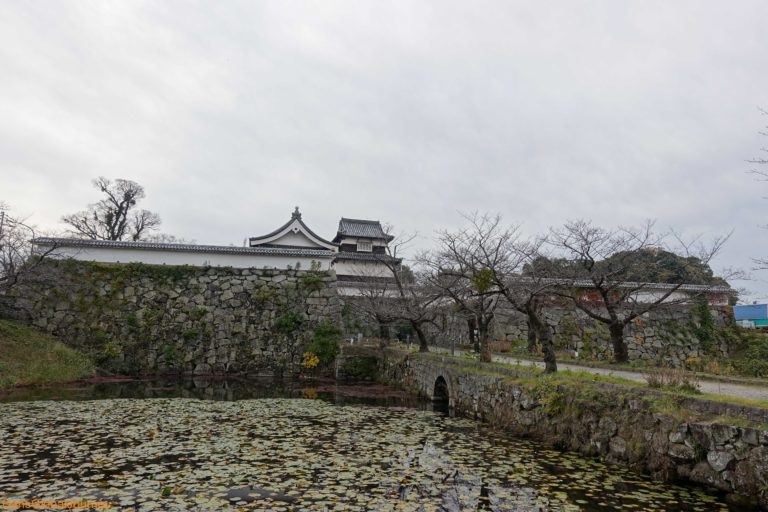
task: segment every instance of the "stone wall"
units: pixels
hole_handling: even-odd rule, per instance
[[[685,397],[673,398],[663,394],[629,387],[591,382],[565,384],[513,370],[426,354],[407,354],[394,350],[380,352],[382,376],[385,380],[432,398],[438,376],[446,380],[451,407],[455,412],[495,424],[521,436],[534,438],[554,446],[630,467],[663,480],[693,483],[725,491],[738,501],[756,503],[768,511],[768,410]],[[664,407],[687,412],[686,419],[664,412]],[[749,423],[755,427],[738,426]]]
[[[314,330],[324,323],[339,324],[340,306],[333,272],[306,270],[245,269],[135,264],[100,264],[68,260],[49,262],[15,291],[13,314],[50,333],[93,357],[99,367],[111,372],[144,373],[182,372],[187,373],[280,373],[297,371],[303,351],[312,339]]]
[[[717,357],[728,357],[728,347],[722,340],[702,341],[696,333],[700,322],[695,306],[677,305],[651,312],[636,319],[624,330],[630,360],[654,361],[673,367],[682,367],[689,358],[701,358],[705,353]],[[553,334],[557,348],[578,352],[580,357],[588,359],[611,359],[612,351],[608,330],[606,326],[590,318],[583,312],[573,308],[554,307],[545,309],[543,315]],[[527,340],[527,316],[509,308],[501,308],[494,322],[493,338],[510,341]],[[715,325],[723,325],[732,320],[729,308],[708,307],[709,314]]]
[[[655,310],[639,317],[625,328],[625,337],[630,361],[641,361],[661,364],[668,367],[696,366],[707,356],[715,360],[730,356],[725,337],[714,336],[703,341],[699,332],[701,309],[696,305],[675,305]],[[577,353],[580,359],[612,360],[612,347],[607,327],[568,304],[554,304],[544,309],[542,315],[552,332],[556,349]],[[346,338],[355,338],[358,333],[365,337],[373,336],[415,342],[415,335],[406,323],[392,324],[383,328],[361,313],[355,297],[343,297],[344,309],[344,332]],[[503,340],[522,348],[527,345],[528,328],[526,315],[515,310],[505,303],[498,308],[491,326],[491,341]],[[466,318],[456,314],[444,314],[437,319],[436,325],[425,325],[425,331],[432,344],[445,348],[470,343]],[[715,330],[733,322],[732,309],[727,306],[708,306],[706,310]]]

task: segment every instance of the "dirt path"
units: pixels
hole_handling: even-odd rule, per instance
[[[764,401],[768,402],[768,387],[764,386],[729,383],[711,380],[698,379],[699,387],[702,392],[724,396]],[[586,372],[601,375],[614,376],[637,382],[646,383],[645,373],[626,370],[619,370],[603,368],[597,368],[569,363],[558,363],[558,369]],[[493,355],[493,361],[524,366],[529,365],[544,368],[543,362],[533,361],[523,358],[518,358],[513,356]],[[430,351],[446,353],[451,351],[438,347],[430,347]],[[456,350],[455,355],[462,355],[462,351]]]

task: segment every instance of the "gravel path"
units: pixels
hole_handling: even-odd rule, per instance
[[[724,396],[764,401],[768,402],[768,387],[740,384],[698,379],[699,388],[702,392]],[[641,372],[590,367],[576,364],[558,363],[558,369],[578,371],[602,375],[619,377],[637,382],[646,382],[645,374]],[[510,356],[493,355],[494,362],[534,366],[544,368],[543,362],[533,361],[527,359]],[[446,353],[450,350],[437,347],[430,347],[430,351]],[[461,355],[462,351],[456,350],[455,355]]]

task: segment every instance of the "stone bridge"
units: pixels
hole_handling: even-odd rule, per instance
[[[378,379],[448,405],[454,413],[479,419],[523,437],[533,438],[554,446],[630,467],[663,480],[688,482],[720,489],[739,499],[758,502],[765,511],[768,507],[768,409],[685,397],[676,397],[643,388],[576,379],[555,379],[537,376],[522,369],[493,365],[433,354],[422,354],[372,347],[345,350],[345,357],[375,357],[378,361]],[[657,405],[672,398],[679,414],[671,416]],[[726,418],[740,418],[727,423]]]

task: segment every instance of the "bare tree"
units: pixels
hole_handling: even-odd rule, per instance
[[[412,269],[402,264],[399,255],[417,235],[405,236],[394,237],[388,246],[386,254],[377,255],[379,263],[386,267],[388,275],[384,278],[366,280],[360,284],[360,295],[357,305],[368,315],[373,318],[381,325],[397,322],[405,322],[411,326],[419,339],[419,351],[425,352],[429,350],[425,327],[430,324],[435,324],[439,311],[440,296],[431,287],[426,273],[418,268]]]
[[[768,165],[768,157],[764,156],[760,156],[755,158],[748,160],[749,163],[760,165]],[[761,169],[754,169],[750,171],[750,172],[758,176],[762,180],[768,180],[768,171]],[[768,111],[760,108],[760,112],[764,115],[768,116]],[[761,152],[768,154],[768,147],[761,148]],[[764,136],[768,137],[768,131],[765,132],[761,131],[757,132]]]
[[[699,273],[702,266],[706,266],[719,251],[730,235],[715,238],[710,244],[703,243],[700,236],[687,242],[673,232],[673,238],[678,248],[665,247],[667,237],[655,233],[653,222],[649,221],[639,228],[604,229],[585,221],[573,221],[565,224],[564,228],[551,230],[550,243],[562,251],[564,259],[549,269],[553,276],[560,278],[556,293],[568,299],[589,317],[608,326],[615,361],[624,362],[628,360],[628,350],[624,338],[624,328],[638,316],[688,298],[673,299],[677,291]],[[678,277],[674,283],[669,283],[659,292],[659,287],[642,280],[629,280],[628,276],[637,276],[638,261],[642,254],[661,250],[672,252],[679,251],[684,254],[679,260]]]
[[[30,273],[47,258],[55,254],[58,247],[54,244],[36,252],[31,241],[37,236],[37,229],[26,219],[13,215],[8,206],[0,201],[0,296],[4,296],[22,280],[24,276]]]
[[[195,239],[187,239],[166,233],[152,233],[142,238],[144,241],[157,243],[172,244],[193,245],[197,243]]]
[[[473,214],[465,216],[469,224],[468,230],[475,245],[474,254],[480,266],[488,271],[493,289],[507,300],[512,308],[526,315],[529,328],[529,343],[538,339],[541,345],[545,363],[545,372],[555,372],[557,368],[552,335],[548,326],[541,316],[546,301],[554,285],[545,273],[541,272],[533,265],[541,256],[545,238],[528,238],[521,236],[518,226],[504,227],[500,215],[493,216]],[[527,275],[522,275],[525,270]]]
[[[428,277],[430,285],[442,295],[452,300],[456,305],[457,312],[471,320],[470,325],[477,329],[477,340],[481,361],[491,362],[492,356],[489,344],[490,328],[500,301],[501,295],[494,282],[494,271],[489,265],[494,258],[501,258],[500,253],[506,250],[503,238],[498,236],[497,230],[490,226],[475,226],[471,220],[479,218],[475,215],[464,215],[470,222],[470,226],[454,232],[439,231],[437,237],[437,249],[420,255],[419,260],[424,267],[429,270]]]
[[[761,181],[768,181],[768,170],[761,168],[759,169],[752,169],[750,172],[755,175]],[[768,256],[755,258],[754,262],[758,265],[757,270],[768,270]],[[753,159],[748,160],[750,163],[762,166],[768,166],[768,157],[764,156],[760,156]],[[768,154],[768,147],[761,148],[761,152]],[[768,111],[761,109],[760,110],[762,114],[768,116]],[[761,131],[760,134],[768,137],[768,131]],[[768,223],[762,227],[768,229]]]
[[[138,202],[145,197],[144,187],[133,181],[121,179],[112,180],[102,177],[93,180],[93,186],[106,196],[96,203],[92,204],[85,210],[62,217],[63,222],[69,225],[72,233],[96,240],[127,240],[136,241],[144,239],[150,232],[156,230],[161,222],[160,217],[155,213],[142,209],[136,208]]]

